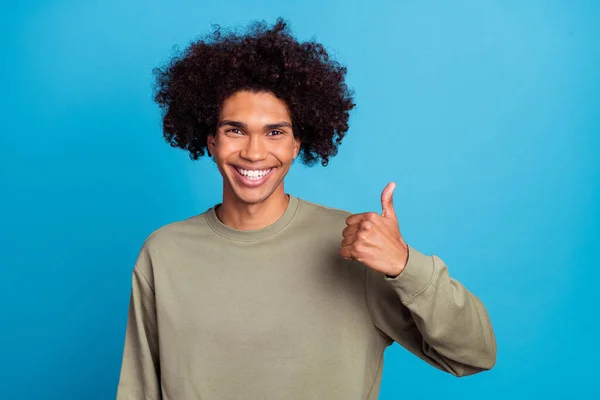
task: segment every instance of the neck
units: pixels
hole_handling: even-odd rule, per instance
[[[238,230],[257,230],[268,226],[276,222],[286,211],[289,201],[289,196],[284,193],[283,185],[279,185],[281,186],[266,199],[258,203],[252,204],[244,203],[230,191],[224,190],[223,202],[216,210],[217,216],[223,224]]]

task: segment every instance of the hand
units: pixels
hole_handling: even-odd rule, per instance
[[[346,219],[347,227],[342,231],[343,239],[341,244],[340,255],[347,259],[354,259],[377,271],[392,277],[398,276],[404,269],[408,260],[408,247],[401,235],[396,215],[394,210],[392,196],[396,184],[392,182],[386,186],[381,195],[382,215],[373,212],[351,215]]]

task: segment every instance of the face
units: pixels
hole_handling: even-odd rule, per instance
[[[271,93],[265,92],[255,93],[241,90],[224,101],[216,133],[208,138],[208,149],[213,157],[223,177],[224,185],[224,198],[247,204],[255,204],[263,202],[271,197],[280,195],[284,198],[283,180],[300,148],[300,141],[293,136],[291,117],[286,103]]]

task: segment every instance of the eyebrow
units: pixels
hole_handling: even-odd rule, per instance
[[[217,128],[227,125],[232,126],[238,128],[247,129],[247,125],[243,122],[231,120],[223,120],[218,123]],[[268,124],[263,127],[267,130],[271,130],[278,129],[283,127],[292,128],[292,124],[286,121],[283,121],[272,124]]]

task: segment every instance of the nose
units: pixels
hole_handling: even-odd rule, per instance
[[[240,156],[244,159],[254,162],[264,160],[267,154],[266,147],[261,137],[260,136],[248,135],[245,145],[240,152]]]

